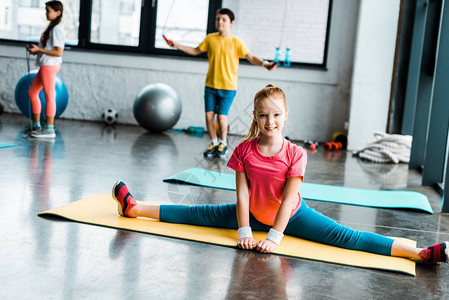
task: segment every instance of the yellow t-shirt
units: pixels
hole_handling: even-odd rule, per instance
[[[197,47],[200,51],[208,53],[209,67],[205,85],[211,88],[229,90],[237,90],[237,71],[239,64],[239,58],[245,57],[249,52],[249,50],[243,41],[233,35],[230,35],[226,37],[222,37],[217,33],[212,33],[207,35],[203,42]]]

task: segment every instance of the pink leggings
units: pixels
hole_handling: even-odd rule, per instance
[[[55,85],[56,75],[60,69],[60,64],[57,65],[50,65],[40,66],[39,70],[34,79],[29,89],[28,94],[30,98],[32,109],[33,114],[41,114],[41,103],[39,97],[39,93],[43,87],[46,101],[46,117],[54,117],[56,113],[56,96]]]

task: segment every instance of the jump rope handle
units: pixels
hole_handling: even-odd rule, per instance
[[[168,39],[167,39],[165,35],[162,35],[167,44],[171,47],[174,47],[174,45],[173,41],[172,41]]]

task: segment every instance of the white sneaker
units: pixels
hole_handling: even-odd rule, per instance
[[[55,139],[56,135],[55,136],[55,131],[56,130],[52,129],[43,128],[42,130],[38,131],[32,131],[31,133],[31,137],[39,139]]]
[[[29,134],[34,131],[41,131],[42,127],[40,126],[31,126],[33,127],[29,127],[24,130],[24,132],[25,134]]]

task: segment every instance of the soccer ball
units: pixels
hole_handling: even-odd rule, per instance
[[[102,115],[103,120],[105,123],[110,125],[115,123],[116,122],[118,118],[118,114],[116,110],[112,109],[108,109],[104,111]]]

